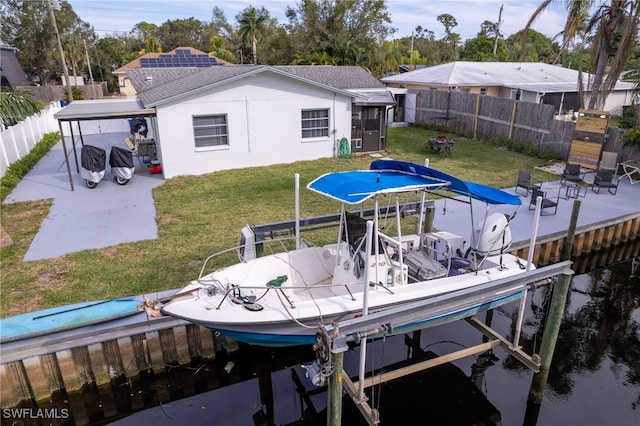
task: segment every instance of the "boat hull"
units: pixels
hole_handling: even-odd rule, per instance
[[[302,328],[293,324],[280,324],[276,326],[269,324],[249,326],[245,325],[235,326],[222,326],[214,324],[198,323],[204,327],[209,328],[237,341],[249,344],[270,347],[281,347],[307,345],[315,344],[318,328]],[[520,291],[513,294],[499,297],[494,300],[451,312],[444,315],[421,321],[409,323],[396,327],[390,333],[369,336],[369,338],[375,338],[406,333],[412,331],[431,327],[466,318],[493,309],[521,298],[523,293]],[[351,318],[355,315],[344,316],[333,318],[329,322],[338,321],[347,317]],[[274,333],[275,328],[278,332]]]

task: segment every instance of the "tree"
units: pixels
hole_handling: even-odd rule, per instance
[[[203,51],[207,51],[209,46],[209,39],[205,36],[207,25],[198,19],[192,17],[187,19],[169,20],[163,23],[158,29],[155,35],[158,39],[160,44],[165,51],[170,51],[178,47],[184,47],[189,46]]]
[[[237,59],[234,54],[225,48],[225,39],[220,36],[215,36],[211,38],[211,46],[212,48],[209,54],[226,61],[233,63],[237,63]]]
[[[238,32],[244,44],[250,41],[252,49],[253,64],[257,64],[257,46],[258,40],[265,34],[265,22],[270,18],[269,13],[264,7],[258,10],[253,7],[248,7],[241,13],[236,16],[239,26]]]
[[[157,38],[157,37],[153,36],[149,36],[145,41],[145,46],[144,53],[142,54],[151,53],[158,53],[162,52],[162,47]]]
[[[558,44],[553,42],[550,38],[537,31],[531,29],[527,31],[527,41],[523,52],[521,41],[523,36],[524,30],[516,33],[506,39],[505,42],[507,47],[510,51],[510,59],[514,61],[519,60],[525,62],[540,62],[551,63],[555,58],[560,48]]]
[[[0,125],[5,128],[24,120],[27,116],[39,113],[44,107],[44,104],[33,99],[33,98],[28,92],[20,91],[11,91],[3,89],[0,89]]]
[[[453,28],[458,25],[456,20],[451,14],[442,14],[437,17],[437,19],[445,28],[445,35],[441,41],[443,45],[442,58],[442,62],[455,61],[458,57],[458,44],[460,40],[460,35],[452,32]]]
[[[40,1],[18,0],[3,0],[0,4],[0,13],[2,17],[2,24],[0,28],[0,41],[4,44],[16,48],[16,55],[26,72],[38,77],[40,84],[45,85],[54,80],[61,74],[62,66],[56,47],[56,41],[51,21],[45,4]],[[60,5],[60,9],[55,12],[58,30],[62,38],[77,31],[81,36],[89,41],[95,39],[95,34],[89,25],[80,20],[67,1],[62,1]]]
[[[131,36],[133,37],[141,43],[145,43],[150,37],[154,36],[158,30],[158,26],[156,24],[145,22],[147,21],[141,21],[135,25],[130,32]]]
[[[493,51],[494,39],[479,33],[476,37],[465,41],[464,48],[461,54],[461,59],[465,61],[508,61],[509,57],[509,52],[503,40],[498,40],[496,52],[494,56]]]
[[[599,8],[588,24],[587,29],[588,33],[595,28],[595,33],[592,43],[591,53],[592,63],[596,65],[590,90],[590,96],[588,104],[588,109],[602,108],[607,97],[614,87],[625,68],[634,46],[637,42],[638,28],[640,21],[640,0],[611,0],[609,5],[604,5]]]
[[[382,46],[385,40],[396,31],[390,26],[391,20],[384,0],[355,0],[349,1],[329,0],[323,1],[303,0],[298,3],[296,8],[288,7],[285,13],[289,21],[287,27],[292,52],[300,54],[304,57],[326,58],[325,54],[331,57],[337,58],[339,63],[343,54],[347,39],[354,48],[350,50],[353,54],[357,53],[357,57],[350,57],[351,63],[370,69],[379,69],[380,73],[384,73],[385,52]]]
[[[71,85],[77,85],[77,76],[79,68],[85,61],[85,55],[82,38],[78,31],[73,33],[61,36],[65,54],[65,58],[71,65],[73,77],[73,82],[67,82]]]
[[[583,28],[588,16],[589,11],[593,4],[593,0],[565,0],[565,7],[567,10],[567,17],[563,31],[562,30],[563,42],[560,51],[559,59],[564,56],[581,28]],[[520,61],[524,61],[526,52],[525,44],[528,42],[528,33],[532,25],[545,10],[551,4],[552,0],[544,0],[532,15],[522,31],[521,46],[521,52]]]

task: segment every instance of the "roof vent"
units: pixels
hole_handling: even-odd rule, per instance
[[[154,78],[150,75],[147,75],[145,78],[146,81],[151,82],[153,79]]]
[[[521,65],[520,66],[519,65],[517,69],[521,71],[524,69]]]

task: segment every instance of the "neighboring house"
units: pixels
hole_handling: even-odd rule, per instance
[[[527,102],[541,103],[555,105],[557,114],[563,114],[570,110],[579,110],[578,71],[543,63],[519,62],[470,62],[459,61],[430,67],[383,78],[382,80],[394,93],[398,107],[393,121],[406,121],[403,112],[415,106],[412,102],[415,98],[408,96],[409,90],[449,90],[521,100]],[[613,114],[620,114],[623,106],[631,103],[633,84],[618,81],[614,90],[607,98],[603,109]],[[582,73],[585,87],[593,76],[587,73]]]
[[[228,62],[191,47],[179,47],[165,53],[148,53],[124,65],[112,72],[117,76],[121,94],[128,96],[134,96],[136,92],[127,77],[127,71],[134,69],[163,68],[190,68],[194,69],[206,67],[217,66],[229,64]]]
[[[15,54],[15,50],[7,47],[0,47],[0,65],[1,87],[7,87],[15,91],[16,85],[23,85],[27,83],[28,79]]]
[[[386,148],[386,128],[385,109],[393,103],[393,98],[382,83],[360,67],[310,66],[228,65],[198,69],[182,68],[154,68],[129,70],[127,74],[144,108],[156,110],[155,127],[156,143],[165,178],[183,175],[199,175],[220,170],[283,163],[337,156],[340,150],[340,142],[343,137],[350,141],[351,151],[378,151]]]

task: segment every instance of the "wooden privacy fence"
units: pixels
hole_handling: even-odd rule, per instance
[[[43,110],[40,114],[28,117],[23,121],[17,124],[4,129],[0,133],[0,177],[3,177],[11,164],[27,155],[46,133],[59,131],[57,120],[54,119],[54,114],[59,111],[61,107],[59,102],[52,102],[47,109]]]
[[[65,98],[66,94],[66,87],[59,85],[50,85],[48,86],[20,86],[16,87],[16,90],[25,91],[30,93],[37,99],[44,101],[59,101]],[[102,99],[107,92],[108,94],[106,82],[88,84],[71,87],[76,88],[82,92],[82,99]]]
[[[542,151],[552,151],[564,160],[568,160],[575,128],[575,122],[555,120],[555,106],[462,92],[427,90],[411,90],[416,96],[415,125],[439,125],[447,128],[449,132],[479,138],[501,138],[510,140],[517,144],[529,144]],[[640,159],[640,150],[634,147],[622,145],[621,139],[625,132],[623,129],[609,128],[605,138],[603,151],[618,152],[618,162]]]

